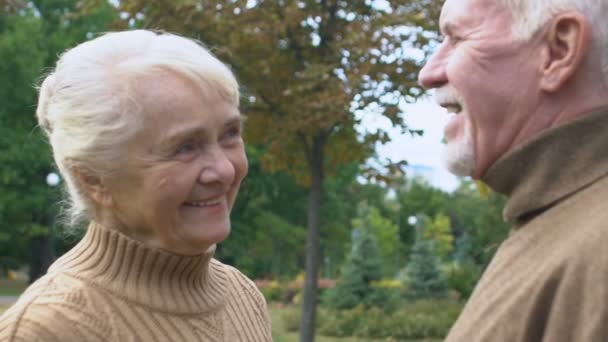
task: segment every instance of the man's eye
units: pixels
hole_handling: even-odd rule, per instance
[[[460,42],[461,40],[461,38],[457,36],[449,36],[447,39],[449,40],[450,44],[454,45]]]

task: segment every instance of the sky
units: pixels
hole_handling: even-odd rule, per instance
[[[449,118],[447,111],[434,103],[432,97],[423,96],[416,103],[403,106],[405,113],[406,124],[412,129],[419,129],[424,131],[423,136],[412,136],[408,134],[402,134],[399,129],[387,129],[390,125],[387,119],[377,115],[371,115],[364,118],[363,125],[367,127],[382,127],[388,130],[392,139],[390,143],[378,147],[377,151],[380,158],[389,158],[394,161],[406,160],[409,164],[406,170],[410,175],[419,174],[426,178],[432,185],[448,192],[455,190],[459,183],[458,178],[447,171],[441,161],[441,154],[443,134],[443,129]]]

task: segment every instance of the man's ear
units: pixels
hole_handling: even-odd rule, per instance
[[[580,67],[585,57],[588,52],[591,38],[591,29],[590,24],[586,18],[581,14],[576,12],[562,13],[556,17],[551,21],[550,26],[545,33],[544,41],[546,48],[543,55],[544,59],[541,72],[542,77],[541,82],[541,88],[548,92],[554,92],[560,89],[572,76]]]
[[[107,188],[103,182],[101,177],[96,175],[92,171],[81,168],[74,168],[74,173],[80,183],[82,188],[95,203],[100,206],[107,207],[111,207],[113,203],[112,198]]]

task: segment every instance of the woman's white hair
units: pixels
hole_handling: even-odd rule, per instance
[[[144,30],[135,30],[120,32],[108,33],[70,49],[61,56],[54,70],[42,82],[36,114],[40,126],[48,136],[53,152],[55,162],[65,181],[67,193],[67,213],[68,223],[73,225],[85,219],[91,219],[94,213],[94,205],[76,178],[76,170],[85,171],[97,176],[108,176],[124,165],[125,152],[121,147],[136,135],[141,126],[144,116],[133,86],[136,79],[147,74],[165,71],[174,72],[199,84],[204,91],[213,91],[226,100],[238,106],[239,100],[238,84],[230,69],[215,57],[199,42],[168,33],[161,33]]]
[[[557,14],[568,11],[576,11],[582,13],[590,22],[593,28],[593,43],[592,47],[601,64],[605,82],[608,82],[608,25],[605,24],[605,18],[608,14],[608,1],[604,0],[499,0],[497,1],[510,10],[513,15],[514,20],[513,27],[513,35],[515,39],[522,40],[528,40],[553,17]]]

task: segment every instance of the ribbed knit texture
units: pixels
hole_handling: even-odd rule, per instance
[[[182,256],[146,246],[114,230],[91,224],[84,238],[70,251],[55,262],[47,274],[29,287],[16,304],[0,317],[0,341],[215,341],[271,341],[270,324],[264,298],[253,283],[237,270],[212,258],[214,249],[197,256]]]
[[[485,175],[484,181],[494,189],[507,195],[509,199],[503,214],[506,220],[514,224],[510,236],[500,247],[478,284],[446,341],[455,342],[507,341],[512,342],[593,342],[608,341],[608,202],[608,111],[601,110],[565,125],[545,132],[497,161]]]

